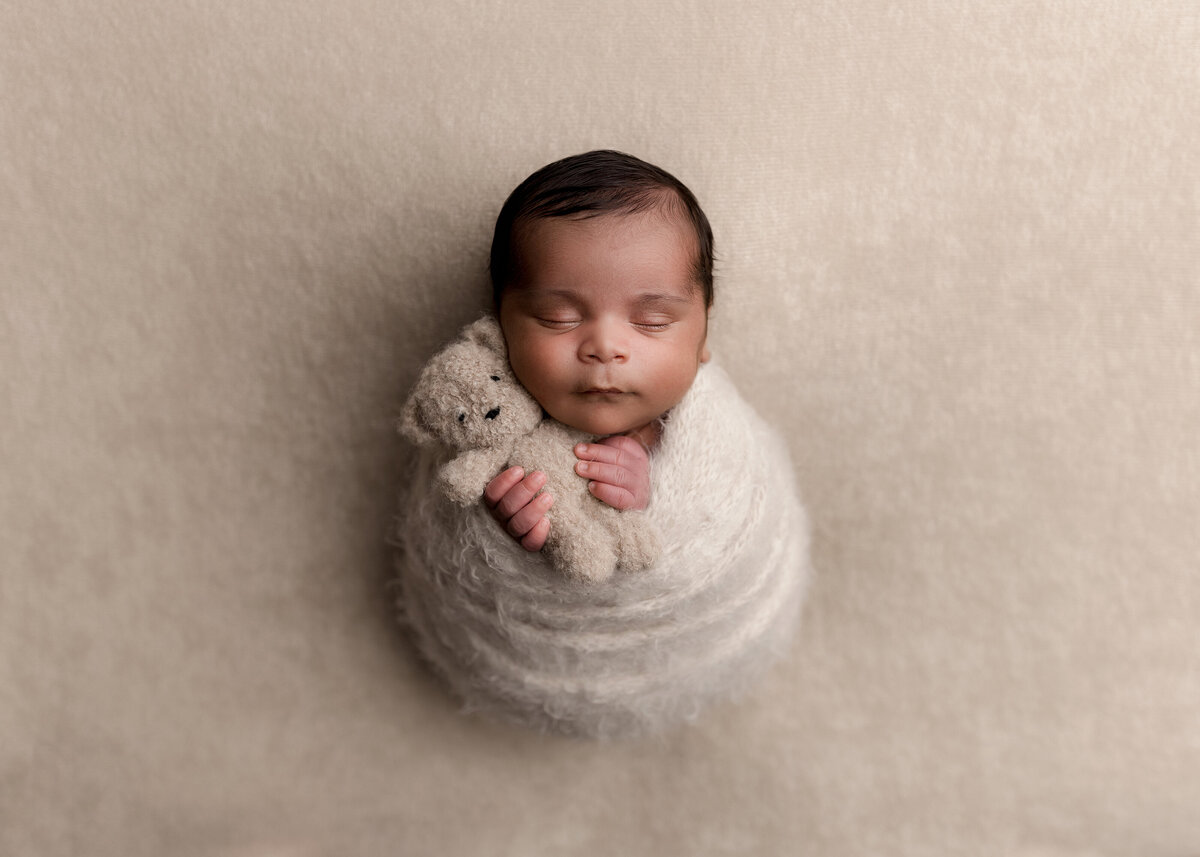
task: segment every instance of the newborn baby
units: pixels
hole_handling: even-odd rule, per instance
[[[596,498],[619,509],[645,509],[650,497],[649,454],[658,445],[663,417],[687,394],[700,365],[710,360],[705,336],[713,297],[712,231],[692,192],[670,174],[635,158],[603,150],[561,160],[534,173],[512,193],[497,219],[490,264],[495,306],[506,339],[513,372],[548,415],[562,423],[605,439],[576,447],[577,471]],[[554,501],[549,493],[536,494],[547,482],[544,474],[513,467],[497,476],[485,490],[485,501],[509,533],[531,552],[543,547],[551,526],[545,515]]]
[[[397,520],[399,605],[422,654],[470,709],[546,731],[603,737],[655,732],[696,716],[714,698],[737,696],[782,653],[792,637],[809,576],[807,517],[800,503],[786,444],[745,402],[707,348],[708,315],[713,302],[713,238],[707,219],[690,191],[669,173],[628,155],[599,150],[557,161],[533,173],[507,198],[496,223],[490,263],[495,307],[507,346],[509,368],[548,416],[591,437],[563,455],[597,500],[621,510],[638,509],[660,538],[658,558],[649,565],[586,581],[555,569],[543,550],[553,524],[544,474],[509,468],[489,479],[480,503],[442,503],[435,482],[446,458],[425,446],[416,459]]]

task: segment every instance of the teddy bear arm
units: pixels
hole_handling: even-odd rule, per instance
[[[461,453],[455,458],[446,463],[440,470],[439,479],[445,493],[451,500],[465,506],[478,501],[491,478],[499,472],[506,460],[506,455],[503,450],[489,449],[475,449]]]

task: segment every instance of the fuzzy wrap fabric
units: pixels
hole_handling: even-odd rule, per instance
[[[744,402],[723,370],[711,362],[702,368],[686,398],[671,412],[652,462],[652,500],[646,514],[662,535],[662,556],[651,568],[592,583],[566,580],[541,556],[523,551],[490,516],[482,503],[463,509],[443,499],[432,484],[440,458],[424,450],[415,461],[397,523],[399,608],[422,653],[467,707],[533,728],[581,736],[610,737],[657,732],[697,715],[708,700],[737,695],[783,652],[799,619],[801,602],[811,573],[808,555],[808,520],[797,493],[788,453],[780,437]]]

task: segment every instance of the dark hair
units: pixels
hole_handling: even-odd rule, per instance
[[[610,150],[598,150],[564,158],[541,168],[524,180],[508,197],[497,218],[491,249],[489,268],[495,305],[498,311],[502,294],[515,278],[519,262],[517,250],[522,226],[533,220],[560,217],[588,218],[610,213],[630,214],[656,208],[678,211],[694,229],[697,246],[694,273],[696,283],[701,287],[706,307],[713,304],[713,236],[708,220],[692,192],[680,181],[664,170],[630,155]]]

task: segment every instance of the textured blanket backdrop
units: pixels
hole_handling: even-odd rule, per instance
[[[0,850],[15,855],[757,855],[1180,855],[1200,853],[1200,420],[1200,15],[1194,2],[690,2],[511,0],[71,4],[17,0],[0,5]],[[549,159],[599,146],[624,149],[667,167],[695,189],[716,228],[720,275],[711,344],[748,399],[785,432],[811,515],[817,577],[794,650],[753,696],[654,742],[599,744],[538,736],[460,716],[393,624],[387,545],[403,451],[392,418],[422,359],[486,304],[484,264],[493,216],[512,185]]]

